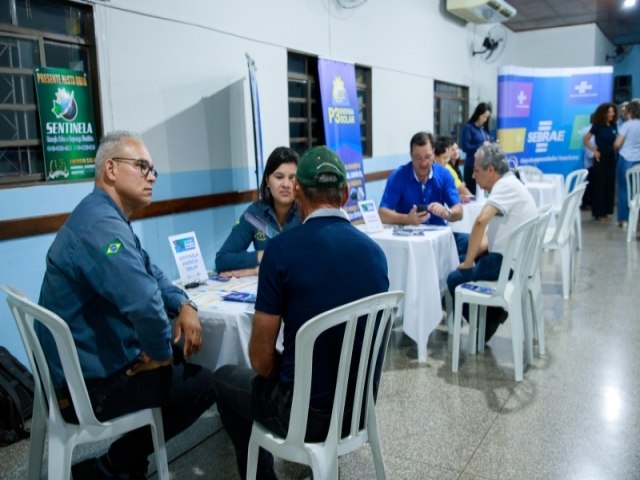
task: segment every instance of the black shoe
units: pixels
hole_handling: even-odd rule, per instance
[[[73,480],[102,480],[109,477],[104,476],[98,467],[96,458],[91,458],[75,464],[71,467],[72,477]]]
[[[91,458],[75,464],[71,467],[72,477],[73,480],[106,480],[116,478],[123,478],[115,475],[105,475],[98,465],[98,458]],[[146,474],[141,472],[132,472],[127,475],[130,480],[142,480],[146,479]]]
[[[498,314],[490,316],[488,314],[486,318],[485,333],[485,343],[489,342],[501,324],[505,322],[509,314],[501,308]]]

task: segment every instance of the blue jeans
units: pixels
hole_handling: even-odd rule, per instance
[[[449,291],[453,299],[453,303],[455,306],[455,290],[458,285],[472,281],[483,280],[494,281],[498,279],[502,263],[503,258],[502,254],[489,252],[482,255],[476,261],[474,267],[467,269],[457,269],[451,272],[447,279],[447,283]],[[487,323],[497,318],[502,309],[498,307],[488,307],[486,314]],[[469,307],[465,304],[463,312],[464,317],[468,317],[467,309]]]
[[[463,262],[467,251],[470,234],[465,233],[453,232],[454,240],[455,241],[459,259],[460,262]]]
[[[218,410],[223,424],[235,448],[238,470],[242,479],[246,478],[246,471],[248,448],[253,422],[257,421],[273,433],[284,438],[288,431],[292,397],[292,387],[283,385],[276,379],[268,379],[258,376],[253,369],[234,365],[225,365],[215,371],[214,379]],[[311,442],[324,441],[328,432],[331,413],[310,408],[305,439]],[[260,448],[257,479],[270,479],[275,478],[273,471],[273,455]]]
[[[628,222],[629,212],[627,193],[626,173],[629,169],[637,165],[640,165],[640,162],[634,162],[628,161],[621,155],[619,155],[616,175],[618,190],[618,205],[617,216],[618,222]]]

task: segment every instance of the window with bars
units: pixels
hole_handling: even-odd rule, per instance
[[[87,72],[92,90],[95,117],[100,131],[100,108],[98,99],[95,46],[92,11],[90,7],[59,0],[5,0],[0,7],[0,186],[44,182],[44,163],[33,73],[34,67],[42,66],[72,69]]]
[[[469,95],[467,87],[447,83],[439,81],[434,81],[434,132],[436,136],[450,136],[460,141],[460,136],[463,125],[467,121],[469,116],[468,111]]]
[[[318,82],[318,74],[317,57],[292,52],[288,53],[288,93],[289,115],[289,135],[290,147],[300,154],[312,146],[325,144],[325,136],[322,115],[320,93]],[[372,152],[371,141],[371,69],[367,67],[356,65],[355,70],[362,147],[364,156],[371,156]]]

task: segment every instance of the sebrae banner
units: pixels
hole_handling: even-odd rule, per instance
[[[559,173],[565,175],[578,168],[583,168],[583,146],[581,132],[590,122],[590,116],[601,103],[612,101],[612,67],[532,68],[505,66],[499,69],[498,84],[498,142],[502,145],[510,160],[520,165],[533,165],[548,173]]]
[[[346,166],[349,189],[349,199],[344,208],[348,214],[350,221],[362,221],[362,214],[357,203],[366,198],[362,158],[362,149],[357,94],[355,80],[355,68],[354,64],[318,58],[318,66],[321,98],[326,145],[334,151]]]
[[[45,165],[45,176],[47,181],[77,180],[93,178],[95,170],[96,138],[95,120],[86,72],[58,68],[36,67],[34,72],[42,138],[43,154]]]

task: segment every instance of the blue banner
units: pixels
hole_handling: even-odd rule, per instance
[[[362,162],[362,150],[357,93],[355,83],[355,68],[353,64],[319,58],[318,63],[318,69],[326,145],[335,151],[346,167],[349,186],[349,200],[345,207],[351,221],[358,220],[362,217],[357,202],[366,198],[365,185]]]
[[[262,175],[264,170],[261,124],[260,110],[260,106],[256,73],[255,61],[247,54],[245,54],[248,64],[249,78],[251,97],[252,108],[253,130],[255,157],[257,187],[259,190]]]
[[[612,97],[612,80],[613,66],[544,69],[507,66],[499,68],[498,87],[498,141],[507,153],[511,161],[517,161],[517,165],[533,165],[548,173],[559,173],[565,175],[578,168],[583,168],[583,147],[581,131],[590,123],[590,116],[601,103],[610,102]]]

